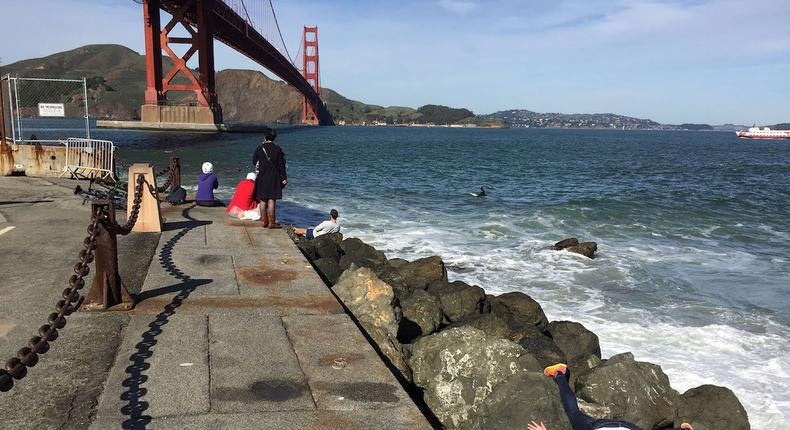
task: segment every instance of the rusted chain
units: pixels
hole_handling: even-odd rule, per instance
[[[163,170],[155,176],[161,176],[166,173],[168,176],[164,184],[159,186],[158,190],[162,191],[164,190],[173,183],[174,175],[176,170],[175,167],[175,159],[171,159],[169,167],[167,169]]]
[[[78,291],[84,287],[84,279],[90,272],[89,264],[93,261],[99,230],[99,225],[108,217],[104,208],[92,214],[90,223],[87,228],[88,235],[83,242],[83,249],[79,253],[79,261],[73,268],[74,273],[68,281],[69,287],[63,290],[62,297],[57,303],[55,308],[57,312],[51,313],[47,319],[48,323],[41,326],[38,330],[38,336],[31,337],[26,346],[18,350],[15,356],[6,361],[4,368],[0,369],[0,391],[5,392],[13,388],[15,379],[20,380],[26,376],[28,367],[33,367],[38,363],[39,355],[44,354],[49,350],[51,342],[58,338],[58,330],[63,328],[66,324],[66,317],[78,309],[81,303],[82,297]]]
[[[143,187],[145,183],[145,179],[144,175],[138,175],[136,181],[134,192],[134,197],[132,205],[126,224],[121,225],[116,222],[109,223],[109,217],[105,221],[105,227],[113,231],[114,233],[124,235],[128,234],[133,228],[138,217],[143,196]]]

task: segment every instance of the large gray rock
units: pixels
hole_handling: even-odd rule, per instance
[[[373,247],[363,242],[357,238],[348,238],[341,242],[340,247],[345,255],[341,257],[339,263],[342,270],[348,269],[352,263],[359,267],[363,267],[374,268],[386,261],[386,257],[383,252],[377,250]]]
[[[632,422],[645,429],[661,428],[671,425],[676,416],[679,394],[671,388],[668,378],[658,365],[646,362],[636,362],[631,353],[625,353],[613,357],[578,377],[576,381],[576,395],[586,401],[609,407],[611,411],[611,418]]]
[[[488,313],[483,314],[479,314],[455,322],[449,325],[448,328],[469,326],[480,330],[484,332],[489,336],[505,339],[517,343],[521,340],[520,333],[515,330],[506,320],[494,314]]]
[[[589,258],[594,258],[594,255],[597,250],[597,242],[582,242],[580,244],[566,248],[567,251],[583,255]]]
[[[511,292],[496,296],[488,297],[491,304],[491,312],[515,323],[531,324],[541,330],[545,330],[548,324],[546,316],[539,303],[534,300],[529,296],[520,292]]]
[[[336,260],[331,258],[320,258],[312,262],[316,267],[325,280],[331,285],[333,285],[337,282],[339,278],[342,273]]]
[[[447,274],[445,266],[441,258],[436,256],[419,259],[405,264],[399,264],[399,269],[404,277],[409,288],[414,289],[426,289],[428,285],[435,281],[447,281]]]
[[[417,289],[412,292],[410,296],[401,301],[401,306],[403,317],[400,324],[400,329],[398,338],[401,343],[410,343],[419,337],[431,334],[437,330],[441,324],[443,317],[442,307],[440,301],[436,297],[421,289]]]
[[[571,430],[571,426],[561,403],[558,388],[555,382],[541,373],[533,372],[522,372],[514,375],[497,385],[492,392],[483,402],[479,410],[478,419],[480,429],[513,430],[525,430],[532,421],[545,423],[547,429],[554,430]]]
[[[559,363],[567,363],[567,358],[563,351],[557,346],[551,338],[547,336],[535,326],[528,325],[524,325],[520,333],[521,338],[518,343],[528,352],[534,356],[541,364],[544,367]]]
[[[405,360],[403,350],[397,341],[397,337],[401,316],[393,290],[389,285],[378,279],[369,268],[354,268],[344,272],[332,289],[356,318],[381,351],[406,379],[410,381],[410,370]]]
[[[574,237],[570,238],[568,238],[560,241],[554,244],[553,248],[555,249],[553,250],[561,250],[565,249],[569,247],[578,245],[579,243],[578,239]]]
[[[556,344],[565,354],[570,361],[578,357],[586,357],[590,355],[595,355],[600,359],[601,353],[599,340],[596,334],[591,331],[586,329],[582,324],[569,321],[553,321],[547,326],[546,331],[552,338]]]
[[[336,240],[336,236],[327,234],[318,237],[312,240],[317,255],[319,259],[324,258],[328,258],[338,262],[342,255],[342,251]]]
[[[675,426],[679,427],[681,423],[686,422],[692,425],[695,430],[750,430],[750,426],[747,413],[735,394],[727,388],[713,385],[704,385],[689,390],[682,394],[678,406],[678,417],[675,421]]]
[[[460,281],[456,281],[449,283],[443,280],[438,280],[431,283],[426,290],[440,300],[445,318],[448,322],[453,322],[462,320],[489,311],[490,307],[484,290],[477,286],[472,286]]]
[[[403,300],[410,295],[412,291],[408,286],[406,281],[401,272],[396,267],[397,263],[393,264],[392,260],[388,260],[373,269],[378,278],[387,283],[393,288],[396,296],[399,300]]]
[[[541,371],[541,365],[518,345],[508,341],[488,336],[482,331],[469,327],[453,328],[419,339],[412,348],[412,355],[409,361],[414,375],[414,383],[424,389],[424,398],[428,406],[446,428],[480,429],[477,417],[478,410],[484,401],[498,384],[514,374],[529,371]]]
[[[314,261],[319,258],[315,248],[315,245],[313,241],[305,240],[297,242],[297,246],[301,251],[310,261]]]

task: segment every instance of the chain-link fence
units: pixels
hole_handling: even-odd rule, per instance
[[[3,106],[7,138],[19,143],[55,142],[68,138],[90,138],[90,127],[87,98],[87,83],[85,79],[61,79],[13,77],[8,75],[0,78],[0,86],[3,92]]]

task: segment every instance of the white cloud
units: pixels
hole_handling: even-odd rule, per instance
[[[470,12],[476,8],[477,4],[471,1],[457,0],[441,0],[439,3],[440,6],[446,10],[453,13],[462,15]]]

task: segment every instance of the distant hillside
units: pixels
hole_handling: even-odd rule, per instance
[[[88,78],[90,113],[97,118],[125,120],[139,119],[140,107],[144,101],[145,79],[145,56],[119,45],[88,45],[74,50],[58,53],[45,57],[20,61],[0,68],[0,73],[26,77]],[[272,123],[296,123],[300,121],[303,98],[295,89],[281,81],[271,79],[259,71],[227,69],[218,72],[216,78],[217,90],[225,122]],[[472,115],[470,111],[431,105],[421,108],[424,112],[408,107],[385,107],[348,99],[328,88],[322,88],[321,93],[327,107],[336,120],[352,124],[368,123],[378,121],[394,124],[418,121],[444,124],[446,120],[454,122]],[[169,93],[171,101],[182,103],[194,100],[194,95],[187,92]],[[165,71],[172,67],[172,62],[165,57]],[[74,100],[81,102],[82,94],[74,94]]]
[[[527,110],[512,109],[493,113],[481,117],[503,121],[511,127],[534,128],[596,128],[657,129],[664,128],[660,123],[646,119],[641,119],[609,113],[597,114],[573,114],[551,113],[540,113]]]
[[[790,130],[790,123],[780,123],[772,126],[768,126],[772,129],[781,130]]]

